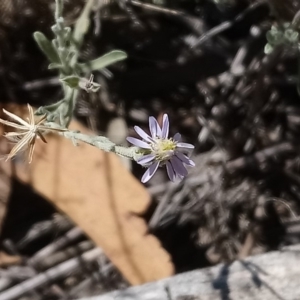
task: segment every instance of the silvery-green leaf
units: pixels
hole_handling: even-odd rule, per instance
[[[278,33],[277,31],[275,34],[275,32],[271,30],[272,31],[268,31],[266,34],[267,41],[271,44],[275,44],[277,39]]]
[[[43,107],[39,107],[39,108],[35,110],[34,114],[38,116],[43,115],[47,114],[46,113],[46,111],[44,107],[42,106]]]
[[[299,30],[300,20],[300,12],[298,11],[295,15],[293,19],[292,24],[293,28],[297,29],[298,30]]]
[[[64,30],[64,34],[66,42],[67,41],[69,41],[71,36],[71,28],[69,27],[65,27]]]
[[[278,28],[274,25],[271,26],[271,31],[273,32],[277,32],[278,30]]]
[[[49,60],[50,62],[59,63],[60,63],[60,59],[55,49],[52,44],[46,37],[43,33],[39,32],[35,32],[34,34],[34,38],[37,43],[39,47]]]
[[[284,36],[289,42],[293,43],[298,41],[298,34],[299,36],[298,32],[295,31],[291,29],[287,29],[284,34]]]
[[[81,46],[84,36],[87,32],[89,28],[90,24],[90,20],[89,16],[93,6],[94,0],[88,0],[81,14],[77,20],[74,28],[73,35],[74,42],[78,45],[76,46]]]
[[[96,59],[83,64],[79,64],[79,65],[84,73],[85,72],[97,70],[102,69],[118,61],[119,61],[123,60],[127,58],[127,54],[125,52],[118,50],[114,50]]]
[[[61,79],[59,80],[65,83],[70,87],[73,88],[77,88],[79,87],[79,83],[80,79],[78,76],[74,76],[70,75],[72,76],[68,76]]]
[[[273,51],[273,47],[269,44],[268,43],[265,45],[264,52],[265,54],[269,54]]]
[[[48,69],[60,69],[64,67],[60,64],[58,63],[50,63],[48,67]]]

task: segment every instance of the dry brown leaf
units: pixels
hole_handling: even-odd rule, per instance
[[[30,167],[17,167],[17,177],[23,181],[32,185],[35,190],[53,203],[83,229],[97,245],[103,249],[107,255],[131,284],[140,284],[173,275],[173,268],[169,254],[161,246],[158,240],[154,236],[147,234],[147,226],[143,219],[137,216],[145,211],[150,203],[150,197],[146,190],[125,168],[116,155],[104,152],[85,143],[75,148],[71,141],[57,136],[47,136],[47,144],[37,143],[33,161]],[[91,134],[88,130],[77,122],[73,122],[70,127],[81,132]]]

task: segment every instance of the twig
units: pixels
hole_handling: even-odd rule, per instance
[[[13,282],[11,278],[0,278],[0,292],[6,289],[11,285],[12,285]]]
[[[175,16],[181,15],[185,15],[185,13],[177,10],[169,9],[161,7],[151,4],[141,3],[140,1],[132,0],[128,2],[135,6],[137,6],[146,9],[151,10],[157,12],[164,13],[170,15],[177,15]]]
[[[250,156],[244,156],[229,162],[226,165],[227,170],[230,172],[236,171],[236,170],[245,168],[246,167],[255,163],[256,162],[261,163],[272,157],[279,155],[287,154],[295,151],[296,149],[291,143],[285,142],[262,150],[257,152],[254,154]]]
[[[1,269],[0,270],[0,274],[1,278],[3,277],[10,278],[16,280],[24,280],[34,276],[36,273],[31,267],[23,266],[14,266],[5,270]]]
[[[261,5],[266,5],[266,1],[262,1],[254,4],[250,6],[244,11],[240,14],[232,21],[227,21],[220,24],[216,26],[211,29],[194,41],[193,45],[190,47],[194,48],[199,46],[208,40],[232,27],[236,22],[240,21],[247,16],[248,12],[249,13],[258,7],[263,6]]]
[[[210,30],[208,31],[195,41],[193,45],[192,44],[192,48],[198,47],[199,46],[208,40],[219,34],[232,27],[234,23],[230,21],[226,21],[228,22],[224,22],[219,25],[214,27]]]
[[[12,267],[5,270],[0,269],[0,291],[2,291],[6,289],[10,286],[15,282],[23,281],[36,275],[36,272],[30,267]]]
[[[255,239],[252,231],[247,234],[244,244],[242,246],[238,255],[238,259],[243,259],[250,255],[255,244]]]
[[[34,224],[26,234],[26,236],[17,244],[17,248],[24,248],[30,243],[54,231],[57,232],[55,233],[70,230],[73,226],[73,224],[65,217],[58,214],[52,220],[48,220],[44,221]]]
[[[103,254],[102,250],[99,248],[95,248],[83,254],[82,256],[71,259],[42,273],[15,286],[0,294],[0,300],[12,300],[17,298],[35,289],[43,286],[60,278],[67,276],[72,272],[79,270],[80,266],[84,263],[88,263],[96,259]]]
[[[178,183],[170,186],[170,187],[161,200],[158,205],[152,217],[149,222],[149,227],[150,229],[154,229],[161,218],[161,215],[168,202],[171,198],[174,193],[183,185],[182,181]]]
[[[45,258],[68,245],[71,242],[76,240],[81,237],[84,233],[79,227],[75,227],[68,232],[62,237],[58,239],[51,244],[48,245],[36,253],[32,258],[27,261],[31,265],[35,265]]]
[[[61,84],[58,77],[52,77],[50,78],[40,80],[36,80],[24,83],[21,88],[24,90],[29,91],[40,89],[51,86],[60,86]]]
[[[39,270],[44,270],[52,267],[69,259],[85,252],[94,248],[94,245],[92,241],[84,241],[78,244],[67,248],[62,251],[57,252],[51,255],[46,257],[43,260],[39,260],[39,265],[38,263]]]

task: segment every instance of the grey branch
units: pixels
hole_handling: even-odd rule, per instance
[[[71,259],[42,273],[15,286],[11,288],[0,294],[0,300],[12,300],[17,298],[37,288],[63,277],[68,276],[72,272],[78,271],[83,263],[88,263],[95,260],[100,257],[103,253],[100,248],[95,248],[91,250],[86,252],[82,256]]]
[[[36,253],[32,258],[28,260],[28,264],[31,265],[35,265],[39,264],[40,261],[46,258],[56,252],[62,249],[72,242],[73,242],[83,236],[84,232],[78,227],[75,227],[69,231],[63,236],[58,239],[52,243],[48,245]]]
[[[238,261],[231,264],[221,264],[214,267],[183,273],[170,278],[143,285],[109,293],[105,295],[88,298],[83,298],[79,300],[177,300],[181,299],[206,300],[220,300],[224,299],[239,300],[239,299],[250,300],[262,299],[267,300],[291,300],[300,299],[300,289],[299,282],[300,270],[299,265],[300,245],[296,245],[287,248],[282,251],[272,252]]]

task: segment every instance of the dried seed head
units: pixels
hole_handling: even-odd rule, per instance
[[[17,131],[6,133],[4,135],[7,139],[15,143],[15,145],[7,156],[6,161],[16,156],[20,152],[28,148],[28,163],[31,163],[36,141],[37,139],[41,139],[46,144],[46,140],[43,135],[49,131],[63,131],[67,129],[53,128],[44,124],[46,120],[46,116],[43,116],[39,121],[35,121],[34,113],[32,108],[28,103],[27,108],[28,106],[29,115],[26,121],[18,116],[14,114],[3,109],[3,112],[15,122],[0,119],[0,123],[13,128],[17,129]]]

